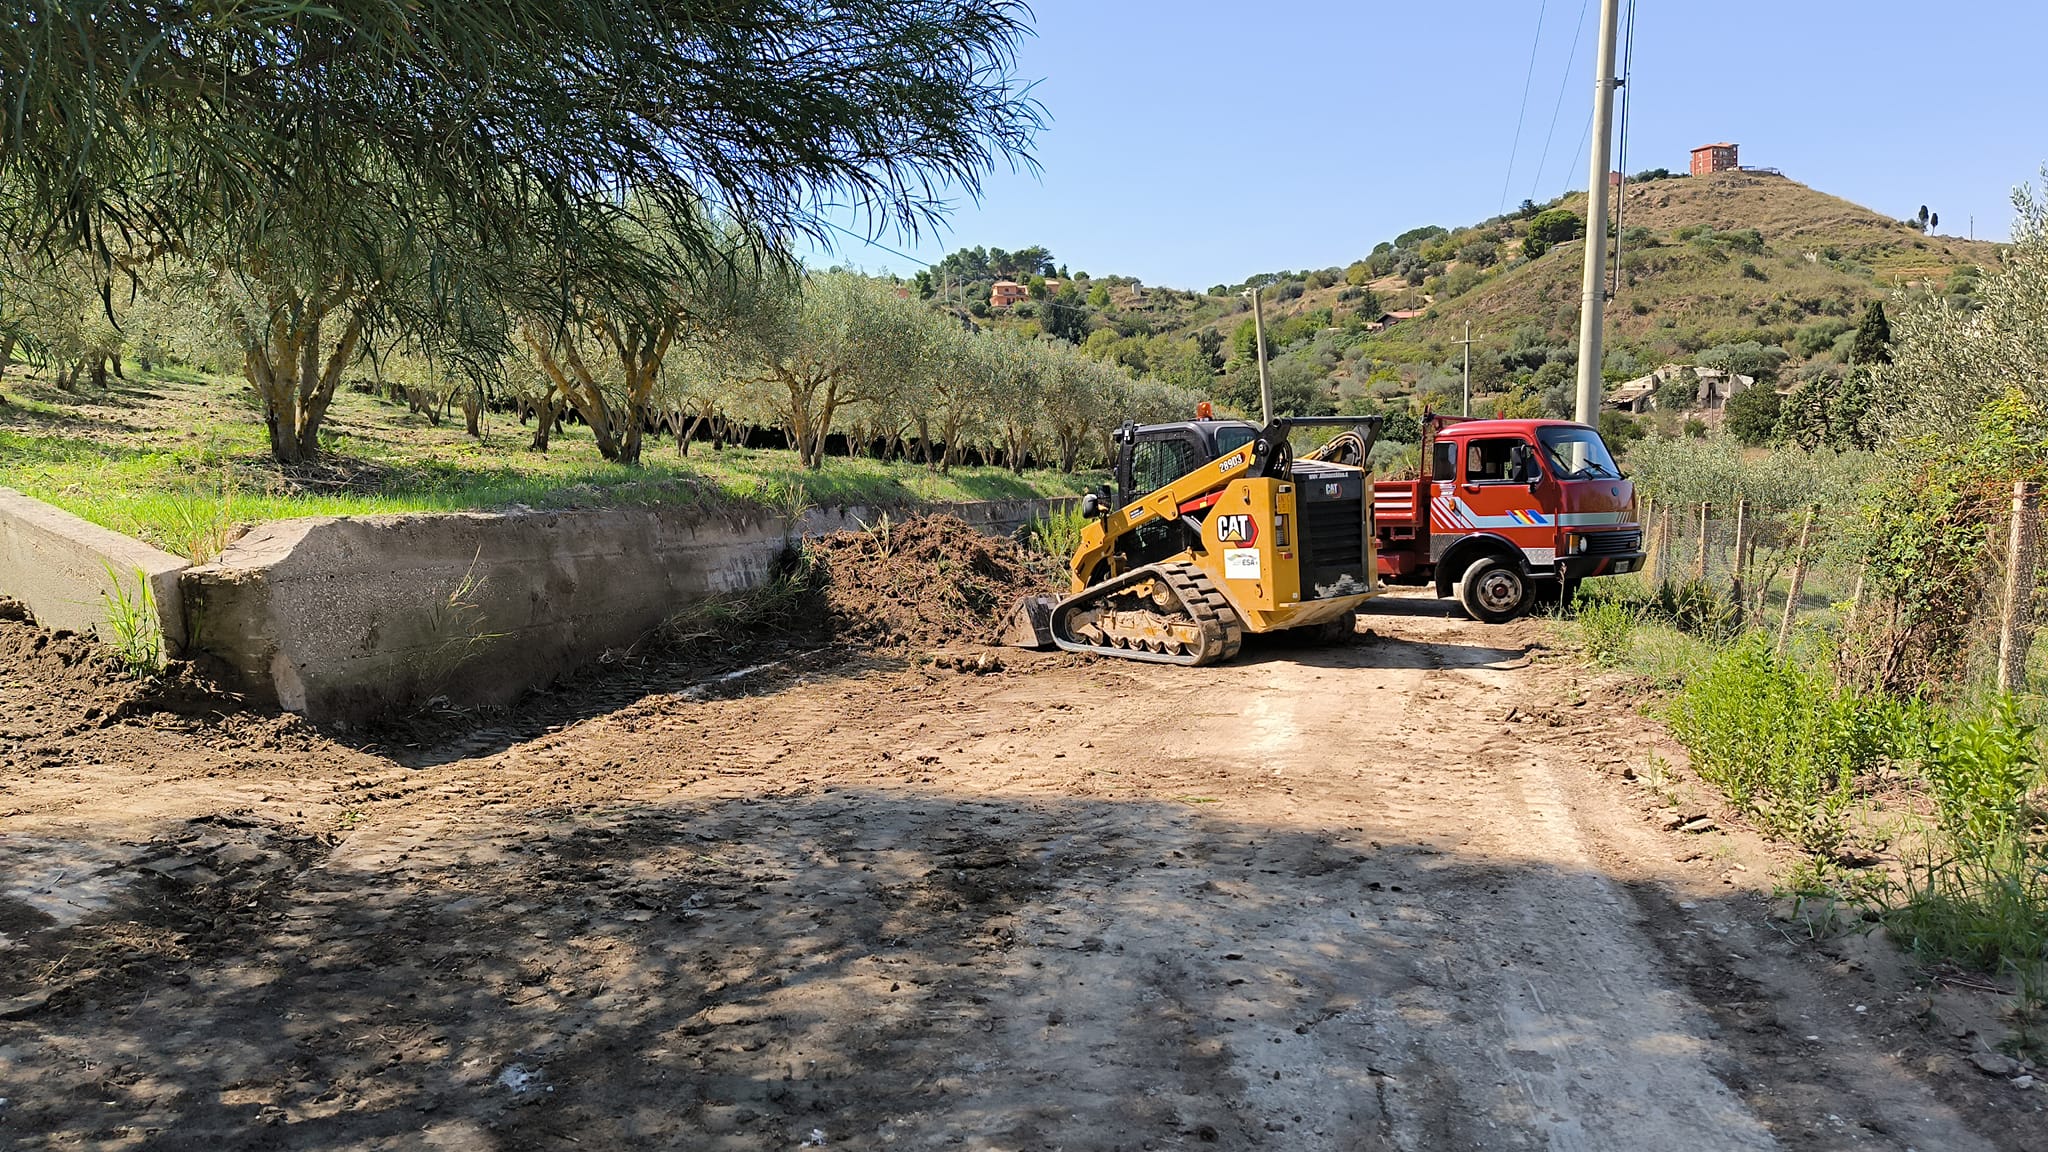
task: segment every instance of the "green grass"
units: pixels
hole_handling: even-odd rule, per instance
[[[286,471],[269,462],[263,424],[245,385],[182,370],[163,370],[99,392],[62,393],[41,382],[10,377],[0,417],[0,484],[197,561],[215,555],[235,525],[299,516],[490,510],[520,505],[537,509],[751,503],[765,506],[911,503],[1067,495],[1102,481],[1100,474],[957,467],[945,476],[913,464],[829,457],[818,472],[803,471],[790,451],[693,447],[689,458],[679,457],[672,441],[649,441],[637,470],[603,461],[580,425],[559,429],[548,454],[526,451],[531,431],[501,413],[487,417],[483,443],[465,436],[459,419],[438,427],[398,406],[348,392],[336,398],[318,467]]]

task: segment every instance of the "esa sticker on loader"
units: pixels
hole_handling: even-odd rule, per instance
[[[1227,552],[1224,557],[1225,577],[1232,579],[1258,579],[1261,575],[1260,553],[1255,549],[1244,549]]]

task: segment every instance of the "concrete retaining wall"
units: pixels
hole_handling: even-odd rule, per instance
[[[132,600],[138,600],[145,582],[154,598],[167,653],[180,655],[186,640],[179,574],[189,567],[186,561],[10,489],[0,488],[0,594],[24,603],[39,624],[48,628],[94,633],[108,641],[110,603],[117,585]]]
[[[504,703],[608,652],[631,646],[667,617],[706,594],[753,588],[771,577],[777,558],[794,536],[822,534],[924,511],[951,513],[991,533],[1007,534],[1071,500],[1011,500],[911,509],[812,509],[794,526],[774,516],[714,516],[669,509],[314,518],[267,523],[230,545],[214,564],[192,569],[183,578],[189,647],[224,662],[251,697],[326,722],[353,721],[410,709],[439,696],[459,705]]]

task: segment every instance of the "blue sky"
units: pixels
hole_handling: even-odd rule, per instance
[[[1041,174],[995,173],[978,204],[962,198],[942,236],[879,238],[912,260],[849,240],[813,261],[905,274],[957,247],[1045,245],[1070,268],[1196,290],[1258,272],[1344,264],[1413,225],[1474,223],[1520,201],[1584,187],[1598,0],[1502,0],[1393,4],[1034,0],[1038,36],[1024,46],[1021,63],[1050,119],[1036,146]],[[1806,184],[1903,218],[1927,203],[1948,233],[2005,238],[2014,184],[2037,181],[2048,150],[2038,64],[2027,63],[2048,40],[2048,5],[2036,0],[1914,5],[1880,0],[1638,0],[1628,168],[1684,168],[1690,146],[1736,140],[1745,164],[1775,167]],[[1515,129],[1534,41],[1535,64],[1518,145]]]

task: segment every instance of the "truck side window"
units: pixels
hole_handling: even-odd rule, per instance
[[[1141,441],[1133,445],[1132,463],[1133,499],[1147,495],[1191,472],[1199,464],[1194,446],[1184,439],[1174,438]]]
[[[1526,446],[1526,442],[1519,438],[1475,439],[1466,445],[1466,483],[1494,483],[1511,482],[1513,478],[1512,458],[1516,448]]]
[[[1456,442],[1439,440],[1434,443],[1433,449],[1431,479],[1439,481],[1453,481],[1456,477]]]

